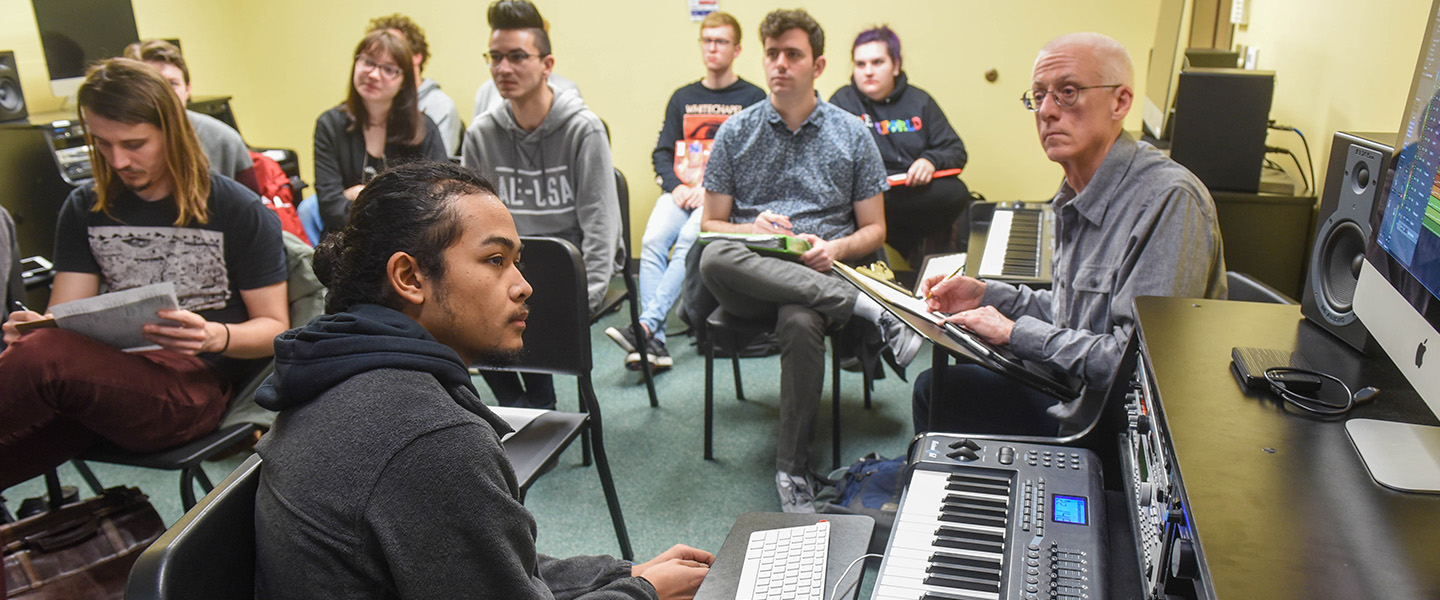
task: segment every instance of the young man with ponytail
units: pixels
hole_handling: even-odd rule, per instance
[[[178,445],[215,430],[234,388],[273,354],[273,338],[289,326],[284,252],[279,221],[251,191],[225,176],[213,174],[177,95],[156,70],[139,61],[117,57],[92,67],[77,96],[95,175],[95,183],[75,189],[61,207],[56,231],[55,268],[51,305],[167,281],[174,283],[179,309],[157,312],[168,323],[145,325],[144,336],[161,349],[128,353],[68,330],[51,328],[21,333],[16,325],[47,316],[27,310],[12,311],[3,327],[7,349],[0,356],[0,416],[0,489],[39,475],[77,455],[102,438],[130,451],[148,452]]]

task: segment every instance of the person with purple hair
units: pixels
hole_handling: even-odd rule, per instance
[[[953,240],[948,234],[951,225],[971,202],[970,192],[958,176],[934,177],[937,171],[963,168],[968,160],[963,142],[951,126],[941,108],[927,92],[910,84],[902,68],[901,41],[892,29],[884,25],[861,31],[852,45],[853,75],[850,84],[837,90],[828,101],[860,117],[879,147],[888,174],[905,174],[904,185],[893,185],[885,194],[885,214],[888,230],[886,242],[914,265],[926,254],[925,239],[943,233],[948,244],[934,250],[964,249],[968,236],[968,228],[963,226]]]

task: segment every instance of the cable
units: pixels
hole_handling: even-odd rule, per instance
[[[1313,157],[1306,138],[1303,133],[1298,128],[1278,123],[1271,119],[1266,126],[1270,129],[1293,132],[1299,137],[1301,141],[1307,156],[1307,162],[1310,175],[1310,180],[1314,181],[1318,184],[1313,166]],[[1296,160],[1297,167],[1301,167],[1297,158]],[[1319,190],[1311,190],[1317,192]]]
[[[1298,158],[1293,152],[1288,149],[1274,146],[1266,146],[1265,148],[1267,153],[1279,153],[1289,155],[1295,163],[1301,177],[1305,192],[1308,193],[1312,191],[1310,184],[1305,175],[1304,166],[1299,163]]]
[[[1270,387],[1271,391],[1287,403],[1315,415],[1328,417],[1342,415],[1350,411],[1357,403],[1372,400],[1379,391],[1367,386],[1354,393],[1340,378],[1330,374],[1309,369],[1286,367],[1273,367],[1264,370],[1264,376]],[[1338,385],[1344,390],[1345,399],[1342,405],[1324,401],[1319,397],[1323,381],[1330,381]]]
[[[866,554],[856,558],[844,571],[841,576],[837,579],[836,584],[832,588],[832,593],[827,597],[832,598],[837,597],[840,584],[845,580],[851,570],[857,564],[861,563],[864,559],[872,557],[883,558],[883,554],[875,554]]]

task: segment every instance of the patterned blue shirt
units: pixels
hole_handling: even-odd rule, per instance
[[[795,233],[811,233],[829,241],[852,234],[856,229],[853,204],[889,190],[884,166],[876,144],[861,122],[848,112],[817,98],[817,105],[798,130],[792,133],[769,100],[758,102],[725,121],[716,134],[702,184],[706,190],[734,197],[730,223],[750,223],[764,210],[789,216]]]

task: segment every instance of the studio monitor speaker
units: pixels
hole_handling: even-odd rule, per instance
[[[1302,298],[1302,314],[1358,350],[1365,350],[1368,333],[1354,312],[1352,304],[1366,245],[1371,232],[1370,215],[1383,190],[1392,157],[1394,134],[1367,134],[1337,132],[1333,139],[1314,243]]]
[[[13,52],[9,51],[0,51],[0,121],[7,121],[25,118],[28,114],[24,98]]]

